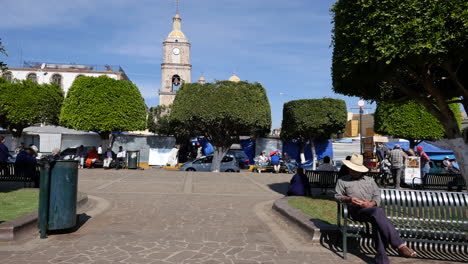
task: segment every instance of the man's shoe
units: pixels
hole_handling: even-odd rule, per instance
[[[411,249],[405,245],[403,246],[398,248],[398,251],[399,255],[400,255],[407,258],[412,258],[417,256],[417,253],[412,249]]]

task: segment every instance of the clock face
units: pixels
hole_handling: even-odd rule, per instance
[[[180,49],[176,47],[176,48],[173,49],[173,54],[175,55],[179,55],[180,53]]]

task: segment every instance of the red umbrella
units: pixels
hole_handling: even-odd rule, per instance
[[[277,150],[272,152],[268,155],[271,156],[272,156],[276,154],[277,153],[279,153],[279,150]]]

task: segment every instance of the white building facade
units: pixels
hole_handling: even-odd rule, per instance
[[[97,77],[104,75],[117,80],[130,80],[120,66],[116,66],[104,65],[106,66],[90,65],[64,64],[57,64],[34,62],[25,62],[22,68],[8,68],[7,72],[2,74],[4,78],[11,81],[16,80],[23,80],[30,79],[39,83],[40,84],[48,84],[55,83],[59,84],[65,93],[66,94],[76,78],[77,79],[82,76]]]

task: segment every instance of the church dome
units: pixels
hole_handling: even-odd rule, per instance
[[[172,31],[168,36],[168,38],[186,38],[183,32],[179,31]]]
[[[202,76],[201,76],[198,81],[200,84],[205,84],[206,83],[206,79]]]
[[[181,30],[181,22],[182,20],[178,12],[176,12],[176,14],[173,18],[173,28],[172,32],[168,35],[168,38],[175,38],[182,39],[186,39],[185,35],[184,34]]]
[[[229,81],[235,82],[239,82],[240,80],[241,79],[237,76],[236,75],[234,72],[233,74],[229,79]]]

